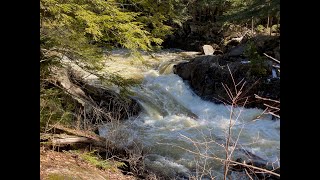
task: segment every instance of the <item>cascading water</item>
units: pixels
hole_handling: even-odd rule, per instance
[[[225,150],[221,145],[226,144],[226,138],[230,120],[230,110],[231,106],[227,106],[206,101],[195,95],[188,85],[178,76],[163,69],[151,70],[146,73],[143,83],[139,86],[133,87],[134,97],[140,104],[143,110],[138,117],[132,118],[117,126],[117,131],[127,135],[122,137],[123,147],[135,141],[142,142],[144,149],[147,153],[145,161],[147,168],[168,178],[166,179],[181,178],[191,176],[200,176],[201,168],[205,169],[218,179],[223,179],[223,162],[209,158],[200,157],[196,154],[200,154],[224,159],[226,154]],[[265,115],[260,116],[264,110],[258,109],[249,109],[237,107],[231,119],[232,124],[231,145],[228,150],[232,151],[234,148],[232,159],[234,160],[240,157],[246,159],[248,151],[249,152],[265,163],[269,163],[276,167],[280,167],[280,120],[271,120],[271,116]],[[101,136],[109,136],[113,126],[107,125],[99,130]],[[171,63],[160,66],[165,68],[172,67]],[[240,179],[238,176],[231,179]],[[232,146],[237,141],[237,146]],[[159,72],[167,72],[160,75]]]

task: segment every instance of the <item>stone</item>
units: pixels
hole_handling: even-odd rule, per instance
[[[227,55],[232,57],[236,56],[240,56],[243,55],[245,48],[245,46],[243,45],[239,45],[241,46],[237,46],[231,49]]]
[[[227,85],[230,89],[234,89],[234,84],[225,61],[221,60],[225,57],[219,56],[200,56],[192,59],[188,62],[180,63],[174,66],[173,72],[178,75],[184,80],[187,80],[195,93],[204,99],[217,103],[221,103],[221,101],[228,103],[230,99],[222,83]],[[251,63],[242,63],[238,61],[228,63],[229,68],[236,83],[240,82],[243,78],[246,83],[242,91],[244,93],[239,97],[243,99],[238,102],[238,106],[245,102],[245,97],[250,97],[244,107],[253,108],[255,107],[264,109],[263,101],[260,101],[254,97],[254,93],[262,97],[278,100],[280,99],[280,79],[277,78],[269,80],[271,73],[271,69],[267,68],[267,76],[258,76],[251,73]],[[238,88],[242,87],[238,84]]]
[[[205,55],[213,55],[214,51],[215,51],[211,45],[203,45],[202,48]]]

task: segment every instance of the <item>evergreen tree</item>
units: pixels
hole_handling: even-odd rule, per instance
[[[250,21],[252,17],[256,18],[257,19],[263,19],[268,17],[269,16],[273,16],[279,18],[280,18],[280,0],[229,0],[230,6],[220,18],[221,21],[236,22],[238,23]]]
[[[176,15],[170,11],[174,10],[174,6],[168,6],[163,2],[158,6],[150,0],[143,0],[141,8],[134,10],[124,6],[123,2],[114,0],[40,0],[40,87],[41,95],[40,99],[41,105],[41,123],[42,127],[48,123],[57,120],[69,121],[72,113],[75,109],[75,102],[70,99],[65,91],[56,86],[54,82],[50,81],[50,70],[52,66],[60,66],[60,55],[62,54],[73,60],[84,62],[86,70],[97,70],[105,48],[122,47],[133,50],[135,53],[139,50],[152,50],[153,46],[160,46],[163,40],[162,39],[166,34],[170,33],[170,26],[164,24],[171,20],[175,21]],[[152,4],[152,8],[147,8],[147,4]],[[130,5],[134,5],[135,1],[132,1]],[[147,23],[151,23],[151,26]]]
[[[93,63],[94,60],[99,59],[101,52],[101,47],[112,47],[119,46],[134,50],[140,49],[145,50],[151,50],[152,44],[156,45],[160,45],[162,41],[155,33],[151,33],[146,30],[146,25],[137,20],[139,13],[135,12],[126,11],[120,8],[118,3],[114,0],[110,0],[106,1],[102,0],[40,0],[40,20],[41,18],[40,35],[41,49],[52,50],[65,53],[67,55]]]
[[[138,12],[139,14],[137,18],[138,21],[146,25],[146,29],[150,32],[152,36],[162,39],[164,39],[166,35],[171,34],[174,26],[176,25],[181,26],[183,22],[190,18],[187,13],[187,9],[186,0],[118,0],[123,6],[126,9],[134,12]]]

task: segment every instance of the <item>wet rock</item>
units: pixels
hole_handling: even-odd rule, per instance
[[[248,97],[248,100],[245,105],[247,107],[252,107],[265,108],[263,101],[255,98],[254,94],[267,98],[276,99],[274,100],[280,99],[280,78],[270,78],[272,71],[270,66],[267,67],[267,76],[260,76],[256,75],[251,72],[251,63],[242,63],[241,61],[231,62],[230,61],[226,67],[227,62],[225,57],[221,56],[199,56],[187,62],[175,65],[174,69],[174,73],[178,75],[183,79],[188,81],[195,93],[204,99],[219,103],[223,102],[227,103],[231,101],[225,87],[221,84],[226,84],[231,90],[234,95],[235,93],[233,81],[228,68],[229,67],[236,85],[239,81],[246,82],[239,98],[238,105],[242,105]],[[241,85],[238,85],[237,90],[240,90]]]
[[[237,46],[231,49],[229,53],[226,54],[231,57],[237,56],[239,56],[243,55],[245,48],[245,46],[243,45],[239,45],[241,46]]]

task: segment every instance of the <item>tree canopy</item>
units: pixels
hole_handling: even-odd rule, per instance
[[[159,47],[163,41],[164,37],[172,32],[172,28],[167,24],[174,23],[180,24],[186,18],[184,11],[185,6],[178,0],[165,0],[161,1],[145,0],[142,1],[134,0],[40,0],[40,35],[41,49],[53,49],[57,51],[65,53],[70,56],[74,56],[80,59],[84,59],[88,61],[92,61],[99,58],[101,54],[101,47],[107,48],[116,47],[122,47],[133,50],[141,49],[142,50],[150,50],[154,47]]]

